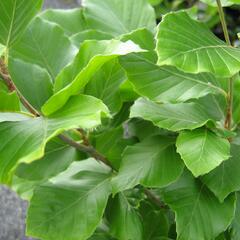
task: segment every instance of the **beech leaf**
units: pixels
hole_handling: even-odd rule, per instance
[[[157,42],[158,64],[161,65],[172,65],[184,71],[192,73],[210,72],[220,77],[230,77],[240,71],[240,49],[229,46],[224,42],[216,37],[204,24],[192,19],[185,10],[171,13],[165,15],[162,21],[159,25],[157,37]]]

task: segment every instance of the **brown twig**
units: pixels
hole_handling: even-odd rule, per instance
[[[167,209],[169,208],[160,200],[158,196],[156,196],[153,192],[148,189],[144,189],[144,192],[148,199],[152,201],[150,202],[152,202],[157,206],[160,208]]]
[[[20,92],[17,88],[13,81],[12,80],[2,59],[0,61],[0,76],[3,80],[8,88],[10,92],[16,92],[20,100],[26,109],[31,113],[36,116],[40,116],[40,115],[37,111],[27,100]]]
[[[91,145],[87,146],[83,144],[78,143],[70,138],[62,134],[60,134],[59,137],[60,139],[69,145],[79,150],[80,151],[84,152],[88,154],[98,160],[109,166],[110,168],[114,169],[114,168],[111,163],[107,160],[107,158],[100,153],[92,146]]]
[[[88,145],[86,146],[90,145],[90,143],[87,136],[86,135],[85,131],[83,129],[79,128],[80,129],[77,129],[81,136],[83,141],[84,145]]]

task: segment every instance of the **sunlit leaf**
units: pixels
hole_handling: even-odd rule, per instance
[[[120,62],[121,64],[127,72],[128,78],[133,85],[136,92],[141,95],[147,97],[153,101],[162,102],[183,102],[193,98],[199,98],[211,93],[214,94],[226,94],[223,89],[219,88],[217,81],[213,75],[207,73],[195,74],[191,74],[185,73],[173,67],[167,66],[158,66],[153,63],[149,61],[140,54],[132,54],[123,58],[122,58]]]
[[[222,201],[232,192],[240,190],[240,181],[238,175],[239,177],[240,167],[240,150],[238,145],[232,144],[231,145],[230,158],[212,171],[206,175],[202,176],[202,180],[211,191]],[[211,157],[213,158],[213,154]]]
[[[43,107],[42,110],[45,115],[49,115],[64,105],[71,96],[76,94],[84,88],[98,70],[107,62],[121,55],[125,55],[132,52],[137,52],[142,51],[139,46],[130,41],[124,43],[118,40],[109,40],[98,41],[92,40],[86,42],[82,46],[78,54],[72,64],[66,67],[60,74],[56,80],[55,89],[56,93],[49,99]]]
[[[216,37],[204,24],[190,18],[190,16],[185,11],[179,11],[181,12],[170,13],[165,16],[159,26],[157,38],[158,65],[172,65],[184,71],[193,73],[206,72],[210,72],[221,77],[229,77],[240,71],[240,49],[229,46],[224,42]]]
[[[151,6],[146,0],[96,0],[83,0],[82,3],[83,7],[85,7],[84,14],[87,23],[90,28],[100,30],[109,33],[113,36],[116,36],[127,33],[139,28],[146,27],[153,32],[156,26],[154,9]]]
[[[193,131],[185,131],[181,132],[177,139],[176,146],[177,144],[177,150],[180,154],[184,162],[188,169],[192,172],[195,177],[205,174],[209,172],[221,164],[225,160],[227,160],[230,156],[230,146],[229,141],[218,136],[209,130],[203,128],[201,129],[197,129]]]

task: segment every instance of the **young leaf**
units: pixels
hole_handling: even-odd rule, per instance
[[[194,103],[189,103],[167,104],[158,104],[150,101],[143,98],[141,98],[136,101],[131,109],[130,117],[133,118],[137,117],[146,120],[153,122],[153,124],[161,128],[167,129],[171,131],[177,131],[185,129],[194,129],[202,126],[206,124],[207,122],[212,120],[212,116],[206,113],[200,104]]]
[[[37,187],[31,200],[28,212],[27,225],[27,234],[39,238],[49,240],[59,239],[72,240],[86,240],[91,236],[97,227],[101,220],[107,203],[108,197],[111,193],[110,181],[111,173],[110,169],[104,165],[97,162],[93,159],[88,159],[88,160],[72,163],[70,167],[64,172],[53,178],[48,182]]]
[[[67,36],[65,36],[63,30],[58,26],[47,21],[42,20],[41,18],[37,17],[29,26],[27,30],[24,34],[21,39],[14,47],[10,52],[10,56],[14,59],[16,58],[29,63],[38,65],[43,68],[47,70],[53,81],[62,68],[72,61],[73,58],[77,52],[77,48],[73,46]]]
[[[197,179],[194,179],[192,175],[187,171],[185,171],[181,178],[176,182],[162,190],[161,196],[162,196],[164,201],[169,205],[171,209],[175,211],[176,216],[176,220],[178,240],[195,239],[213,239],[226,229],[231,222],[234,215],[235,207],[235,197],[233,194],[227,198],[224,203],[220,203],[216,197]]]
[[[127,198],[124,194],[125,193],[120,193],[113,198],[115,199],[110,200],[110,202],[107,211],[107,217],[110,227],[110,234],[118,239],[134,239],[143,240],[143,228],[142,221],[140,215],[129,202]]]
[[[85,7],[84,11],[84,15],[89,28],[100,30],[108,33],[113,36],[117,36],[123,34],[128,33],[139,28],[147,27],[146,28],[153,32],[156,26],[154,9],[151,6],[146,0],[90,0],[83,0],[82,3],[83,7]]]
[[[19,114],[10,113],[6,116],[4,113],[0,113],[0,122],[3,116],[3,121],[0,125],[0,139],[5,139],[4,143],[0,147],[0,182],[5,183],[11,183],[12,174],[17,166],[21,163],[29,163],[43,156],[46,143],[52,138],[65,130],[79,127],[89,129],[96,127],[101,123],[101,114],[108,114],[108,110],[104,104],[99,100],[89,96],[79,95],[71,98],[64,107],[47,118],[43,117],[35,118],[28,117],[25,115],[22,116],[23,119],[18,119]]]
[[[79,8],[75,9],[67,9],[69,10],[63,9],[65,10],[59,9],[49,9],[43,12],[40,16],[43,19],[53,23],[57,24],[63,29],[66,34],[66,35],[71,36],[87,29],[87,25],[84,18],[83,14],[83,10],[82,8]]]
[[[209,172],[221,164],[225,160],[227,160],[230,156],[230,146],[229,141],[218,136],[214,134],[214,133],[207,129],[201,128],[203,129],[197,129],[193,131],[185,131],[181,132],[177,139],[176,145],[178,153],[180,154],[188,169],[192,172],[195,177],[205,174]]]
[[[240,182],[239,178],[240,168],[240,160],[239,162],[240,156],[240,150],[238,145],[232,144],[231,146],[230,157],[228,160],[223,162],[222,164],[206,175],[202,176],[202,180],[211,191],[218,197],[220,201],[224,201],[224,200],[231,192],[238,191],[240,190]]]
[[[107,62],[111,60],[116,58],[121,55],[125,55],[132,52],[136,52],[143,51],[136,45],[130,41],[124,43],[118,40],[112,40],[110,41],[106,40],[100,41],[92,40],[84,43],[81,48],[73,63],[65,68],[58,77],[56,81],[55,88],[56,93],[46,102],[42,108],[42,112],[47,116],[63,106],[72,95],[78,94],[80,90],[82,90],[91,79],[98,70]]]
[[[18,39],[25,30],[27,26],[31,20],[37,13],[41,8],[42,4],[42,0],[1,0],[0,3],[0,27],[1,25],[0,32],[0,43],[4,45],[5,45],[6,48],[10,48]]]
[[[37,65],[26,62],[16,58],[9,58],[9,70],[11,74],[11,77],[18,89],[35,109],[40,110],[42,106],[50,97],[53,93],[53,88],[52,81],[51,77],[47,71],[47,70]]]
[[[121,166],[118,174],[113,180],[113,192],[116,193],[128,189],[132,188],[137,185],[141,184],[148,187],[162,187],[167,185],[173,182],[181,175],[183,168],[183,164],[180,157],[176,152],[174,144],[174,138],[172,138],[161,136],[154,136],[146,139],[142,142],[126,148],[123,154],[123,158]]]
[[[220,77],[231,77],[240,70],[240,49],[226,45],[226,43],[219,39],[208,30],[204,24],[194,20],[184,11],[168,13],[164,17],[158,28],[157,42],[158,64],[161,65],[172,65],[184,71],[193,73],[206,72],[210,72]]]
[[[219,87],[217,81],[213,75],[208,73],[194,74],[190,74],[182,72],[177,69],[173,67],[167,66],[157,66],[153,63],[143,58],[143,56],[139,54],[131,54],[119,60],[121,64],[127,72],[128,79],[130,80],[134,87],[135,91],[139,94],[157,102],[183,102],[195,98],[199,98],[211,93],[216,94],[222,93],[226,95],[225,91]]]

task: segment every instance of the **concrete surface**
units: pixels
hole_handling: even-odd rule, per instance
[[[27,238],[24,233],[25,231],[25,222],[27,203],[19,199],[17,195],[6,187],[4,186],[0,186],[0,240],[30,240],[33,238]],[[43,8],[72,8],[77,6],[80,4],[80,0],[46,0]]]

